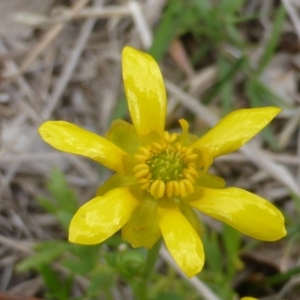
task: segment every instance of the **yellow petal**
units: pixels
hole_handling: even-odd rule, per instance
[[[114,144],[125,151],[126,152],[130,154],[135,154],[140,146],[140,141],[133,125],[123,120],[119,119],[114,121],[113,121],[105,137]]]
[[[211,188],[217,189],[222,188],[222,190],[225,186],[225,181],[223,178],[210,174],[206,173],[206,174],[200,176],[196,179],[196,183],[195,184],[199,186]]]
[[[90,158],[119,173],[125,174],[131,172],[132,164],[132,158],[121,149],[104,138],[70,123],[62,121],[47,121],[40,126],[39,132],[44,141],[48,143],[56,149],[70,153],[82,155]]]
[[[116,188],[129,186],[133,185],[138,184],[137,180],[133,177],[120,174],[117,173],[113,175],[100,186],[97,190],[96,194],[97,196],[101,196],[105,194],[109,191]]]
[[[166,93],[161,73],[157,64],[153,58],[147,54],[134,49],[130,47],[125,47],[123,51],[122,60],[122,66],[123,78],[129,109],[134,126],[139,136],[144,136],[149,134],[153,131],[162,134],[165,126],[166,110]]]
[[[269,241],[274,241],[279,239],[286,235],[286,232],[284,224],[284,218],[280,211],[273,205],[271,203],[260,197],[242,189],[234,188],[220,189],[196,188],[194,195],[199,195],[199,199],[197,201],[189,202],[190,205],[207,215],[224,222],[247,235],[260,240]]]
[[[179,204],[179,207],[181,212],[188,221],[193,227],[200,237],[201,237],[204,231],[203,225],[201,224],[200,219],[196,212],[195,212],[193,208],[192,208],[188,205],[187,204],[182,202],[182,203]]]
[[[139,247],[145,247],[149,249],[154,245],[161,236],[160,228],[159,228],[158,224],[157,201],[153,199],[143,199],[143,201],[134,211],[130,219],[124,226],[122,229],[122,235],[123,239],[129,242],[134,248]]]
[[[173,258],[184,273],[190,278],[202,270],[204,263],[204,255],[203,246],[199,236],[186,218],[185,218],[177,207],[171,208],[167,208],[159,207],[158,211],[159,213],[159,224],[165,243]]]
[[[79,209],[74,216],[71,221],[69,229],[69,241],[75,243],[91,245],[100,243],[108,238],[121,228],[129,219],[133,211],[139,203],[137,199],[133,195],[128,188],[119,188],[113,190],[102,196],[98,196],[88,202],[81,207]]]
[[[281,108],[271,107],[244,109],[235,111],[229,114],[221,120],[209,131],[197,141],[190,146],[192,147],[202,149],[208,149],[213,157],[217,157],[234,151],[238,149],[247,142],[260,131],[280,112]]]

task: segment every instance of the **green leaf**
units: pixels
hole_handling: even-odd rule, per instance
[[[221,101],[223,109],[223,114],[227,114],[233,110],[234,95],[233,86],[233,81],[231,80],[224,80],[223,84],[221,85],[220,86],[220,91]],[[218,65],[219,73],[221,78],[225,78],[230,71],[231,67],[231,65],[228,61],[221,57],[218,61]]]
[[[69,187],[64,175],[60,170],[56,169],[52,171],[50,175],[50,179],[47,186],[48,186],[48,190],[50,191],[58,205],[61,210],[72,213],[75,213],[78,207],[78,203],[77,198],[73,190]]]
[[[164,293],[160,293],[155,299],[156,300],[184,300],[185,298],[176,293],[172,292],[162,292]]]
[[[225,70],[223,70],[224,72],[221,77],[217,82],[210,90],[203,100],[203,103],[208,104],[224,87],[226,85],[231,81],[236,72],[240,70],[244,65],[244,64],[248,62],[247,58],[243,56],[244,57],[242,57],[238,59]]]
[[[47,289],[48,289],[47,293],[47,297],[48,299],[57,300],[65,300],[70,299],[71,287],[73,283],[73,279],[70,276],[64,279],[61,279],[58,274],[58,273],[53,270],[50,266],[46,265],[42,265],[40,266],[39,267],[39,271],[45,283]]]
[[[99,254],[100,246],[101,245],[94,245],[90,246],[86,245],[83,245],[69,244],[73,246],[69,249],[72,255],[62,259],[61,264],[76,274],[83,275],[83,276],[88,274],[91,272],[98,266],[100,253]]]
[[[103,293],[107,294],[111,291],[108,290],[115,285],[115,280],[114,275],[111,269],[110,269],[106,266],[98,266],[96,270],[91,274],[90,284],[87,289],[87,296],[92,297],[98,296],[100,293],[100,291],[105,292]]]
[[[256,73],[257,75],[261,74],[264,69],[267,65],[271,59],[277,47],[280,38],[284,23],[286,19],[285,17],[286,15],[285,9],[283,4],[281,4],[279,8],[277,10],[274,21],[272,22],[273,26],[271,34],[265,46],[263,55],[262,56],[258,65],[260,65],[259,66]]]
[[[222,251],[221,253],[220,245],[218,241],[218,237],[217,233],[213,231],[209,232],[206,231],[206,233],[203,238],[205,253],[206,258],[206,262],[209,267],[210,271],[217,277],[219,278],[220,274],[224,273],[223,272],[222,270],[223,266]]]
[[[44,197],[41,197],[37,198],[37,201],[40,206],[46,211],[50,213],[55,215],[55,214],[57,210],[57,205],[53,203],[53,202],[48,199]]]
[[[73,190],[69,187],[67,182],[63,174],[60,170],[56,169],[51,172],[49,180],[47,184],[47,188],[51,194],[53,198],[53,200],[43,197],[39,197],[37,200],[40,205],[47,211],[52,214],[56,216],[58,220],[64,229],[67,230],[72,217],[76,211],[78,207],[78,201],[76,196]]]
[[[241,9],[244,4],[245,0],[233,0],[235,1],[229,0],[221,0],[219,6],[218,4],[218,8],[221,14],[222,14],[225,16],[230,16],[235,14],[240,9]]]
[[[38,268],[42,265],[51,263],[55,260],[71,246],[67,243],[62,241],[52,241],[50,242],[46,242],[36,245],[35,249],[35,253],[18,264],[17,269],[20,272]]]
[[[153,43],[150,50],[149,49],[149,54],[154,57],[159,62],[168,49],[171,42],[174,38],[178,32],[178,30],[181,26],[181,21],[182,15],[179,11],[183,12],[185,9],[183,3],[176,1],[170,1],[163,14],[163,17],[159,25],[154,34],[154,38]]]
[[[274,94],[261,82],[257,78],[253,78],[247,81],[245,90],[247,98],[248,98],[250,103],[252,107],[257,107],[264,106],[273,105],[281,107],[283,106],[283,101],[279,97]],[[272,128],[268,126],[260,132],[264,139],[269,145],[274,150],[278,149],[278,143],[277,139],[270,129]]]
[[[128,108],[126,98],[124,94],[117,102],[116,106],[112,112],[111,121],[118,119],[124,119],[125,117],[128,113]]]
[[[226,251],[227,257],[227,266],[228,280],[231,280],[234,275],[239,263],[239,258],[238,256],[241,243],[241,235],[238,231],[231,227],[225,224],[223,224],[223,233],[222,237]]]

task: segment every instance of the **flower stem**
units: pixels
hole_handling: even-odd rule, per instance
[[[157,241],[155,245],[149,250],[148,249],[148,253],[144,268],[142,275],[142,276],[144,279],[148,279],[155,265],[159,252],[161,244],[161,239],[158,241]]]
[[[148,291],[148,280],[155,265],[159,252],[161,244],[161,243],[160,239],[148,252],[144,268],[139,279],[134,281],[136,282],[132,282],[132,286],[137,299],[142,300],[146,300],[149,298]]]

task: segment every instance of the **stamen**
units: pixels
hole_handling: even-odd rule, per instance
[[[164,140],[167,142],[172,143],[177,139],[178,135],[176,133],[172,133],[170,136],[170,133],[167,131],[165,131],[164,134]]]
[[[184,146],[179,142],[176,142],[179,136],[175,133],[170,134],[169,132],[165,131],[162,139],[145,146],[140,147],[137,154],[135,156],[137,163],[133,170],[134,172],[134,176],[138,181],[139,189],[142,191],[148,191],[154,198],[159,199],[163,197],[186,197],[194,192],[194,185],[199,175],[197,167],[200,162],[201,172],[205,172],[211,163],[212,157],[204,151],[197,152],[192,148]],[[201,155],[200,159],[198,158],[199,154]]]
[[[186,158],[189,160],[196,160],[198,157],[199,156],[195,153],[187,155],[186,154]]]
[[[138,180],[138,183],[141,184],[149,183],[150,185],[150,180],[147,178],[142,178]]]
[[[187,192],[189,193],[187,194],[192,194],[194,191],[194,187],[192,183],[188,180],[186,179],[181,180],[183,181]]]
[[[186,197],[188,195],[187,192],[186,187],[184,183],[184,180],[180,180],[179,182],[180,196],[182,197]]]
[[[189,167],[187,170],[189,174],[195,177],[196,179],[199,175],[195,168]]]
[[[163,197],[163,196],[165,192],[165,183],[161,180],[155,180],[150,187],[150,194],[154,196],[155,198],[159,198]]]
[[[167,197],[172,197],[173,195],[173,181],[168,181],[166,184],[166,191]]]
[[[191,153],[192,155],[193,149],[191,148],[186,148],[185,153],[185,155],[186,157],[190,155]]]
[[[139,171],[140,172],[135,173],[135,178],[138,179],[142,178],[148,175],[150,172],[149,168],[146,168]]]
[[[135,154],[134,157],[135,157],[137,161],[141,162],[145,162],[149,157],[145,155],[141,154]]]
[[[142,155],[143,154],[149,157],[151,153],[150,153],[149,149],[148,149],[145,147],[140,147],[139,149],[139,153],[140,151]]]
[[[139,186],[140,190],[147,190],[149,188],[150,184],[150,182],[146,182],[148,183],[140,184]]]
[[[184,177],[188,180],[194,184],[195,182],[195,180],[193,176],[191,175],[187,169],[183,170],[186,171],[184,173]]]
[[[164,139],[168,142],[170,138],[170,135],[168,131],[166,131],[162,134],[164,135]]]
[[[178,151],[180,151],[182,147],[182,146],[178,141],[175,145],[175,149]]]
[[[153,141],[152,146],[158,150],[162,150],[163,148],[164,147],[160,144],[156,142],[154,142]]]
[[[141,170],[145,169],[149,169],[149,166],[146,164],[138,164],[133,168],[135,169],[133,169],[135,173],[140,171]]]
[[[172,133],[170,137],[169,142],[172,143],[177,139],[178,135],[176,133]]]

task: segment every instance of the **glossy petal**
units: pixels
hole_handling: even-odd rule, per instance
[[[137,184],[137,182],[136,178],[129,176],[127,176],[120,174],[117,173],[113,175],[102,184],[97,190],[96,194],[97,196],[101,196],[112,190],[116,188],[123,187],[131,186]]]
[[[53,147],[59,150],[70,153],[82,155],[90,158],[115,171],[123,174],[131,172],[132,166],[132,158],[121,149],[104,138],[70,123],[62,121],[47,121],[40,126],[39,132],[44,141],[48,143]]]
[[[153,199],[144,199],[141,203],[134,211],[130,219],[124,226],[122,229],[122,235],[123,239],[129,242],[134,248],[139,247],[145,247],[149,249],[154,245],[161,236],[161,232],[158,224],[157,201]]]
[[[221,189],[225,188],[225,181],[223,178],[210,174],[207,173],[203,175],[198,177],[195,184],[199,186],[210,188],[218,189],[223,188]]]
[[[205,214],[224,222],[245,234],[257,239],[267,241],[274,241],[279,239],[286,235],[283,216],[277,208],[269,202],[258,196],[244,190],[236,188],[219,189],[197,188],[194,195],[199,195],[199,200],[188,203]]]
[[[139,204],[138,200],[134,197],[128,188],[119,188],[113,190],[102,196],[96,197],[85,204],[78,210],[71,221],[69,232],[69,241],[75,243],[91,245],[100,243],[108,238],[122,227],[129,219],[133,211]]]
[[[199,217],[193,208],[192,208],[188,205],[185,203],[183,202],[179,204],[179,207],[181,212],[188,221],[193,227],[200,237],[203,235],[204,231],[204,229]]]
[[[190,278],[202,270],[204,263],[204,255],[203,246],[199,236],[187,219],[185,218],[177,207],[171,208],[167,208],[159,207],[158,211],[159,213],[159,224],[164,240],[169,251],[176,262],[185,274]]]
[[[161,73],[157,64],[153,58],[147,54],[134,49],[130,47],[125,47],[123,51],[122,62],[123,79],[130,113],[134,125],[138,135],[141,136],[145,136],[149,134],[153,131],[162,134],[165,126],[166,110],[166,93]]]
[[[280,112],[281,108],[271,107],[244,109],[235,111],[229,114],[221,120],[209,131],[197,141],[190,146],[192,147],[202,149],[208,149],[213,157],[217,157],[234,151],[238,149],[248,141],[260,131]]]
[[[126,152],[130,154],[135,154],[140,146],[140,141],[133,125],[127,122],[120,119],[112,122],[111,126],[106,134],[106,138],[114,144],[125,151]]]

